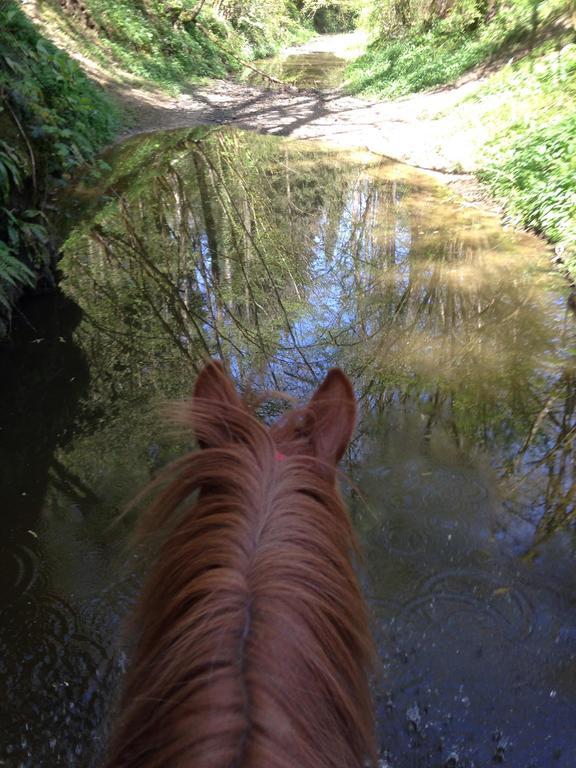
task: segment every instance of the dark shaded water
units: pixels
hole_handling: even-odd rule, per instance
[[[165,436],[155,409],[163,399],[188,395],[202,357],[223,356],[241,384],[258,375],[260,384],[305,397],[330,365],[341,365],[353,379],[363,413],[345,468],[360,491],[348,495],[366,554],[365,583],[383,664],[376,697],[383,766],[395,768],[485,767],[502,762],[514,768],[573,768],[576,763],[576,606],[574,550],[575,333],[564,283],[549,270],[547,255],[534,239],[506,234],[494,219],[462,206],[426,177],[365,153],[345,153],[226,129],[165,132],[127,141],[107,158],[112,170],[104,178],[79,185],[67,213],[74,226],[65,246],[63,296],[23,308],[28,320],[2,352],[0,459],[2,550],[0,568],[0,765],[31,768],[94,766],[105,741],[105,714],[125,659],[118,645],[119,626],[137,586],[136,565],[124,548],[130,521],[110,530],[110,522],[146,479],[177,450]]]

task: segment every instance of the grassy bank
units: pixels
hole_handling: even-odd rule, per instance
[[[56,28],[66,37],[66,45],[97,62],[108,72],[113,72],[115,67],[169,91],[178,91],[182,86],[207,77],[222,77],[241,66],[240,61],[269,56],[286,44],[306,39],[312,34],[312,26],[306,25],[292,0],[263,0],[258,4],[217,3],[199,0],[81,0],[43,0],[38,17],[51,28]]]
[[[557,248],[572,277],[576,280],[576,43],[568,43],[559,48],[544,46],[515,64],[510,65],[492,77],[474,98],[482,112],[482,119],[493,126],[493,137],[484,148],[480,176],[489,186],[496,197],[504,203],[509,214],[523,225],[545,235]],[[465,115],[466,103],[459,110]]]
[[[516,222],[543,235],[556,245],[574,279],[576,275],[576,41],[571,3],[564,0],[546,0],[539,2],[509,0],[498,8],[455,3],[453,12],[443,18],[381,32],[365,54],[351,65],[348,72],[350,91],[390,98],[451,84],[467,72],[476,68],[493,73],[468,100],[461,103],[451,114],[454,123],[471,136],[482,133],[484,143],[477,158],[478,174]]]

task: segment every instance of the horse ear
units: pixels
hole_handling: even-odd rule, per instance
[[[332,462],[336,464],[342,457],[354,431],[356,419],[356,402],[352,384],[342,370],[335,368],[330,370],[322,383],[312,397],[309,403],[309,409],[314,413],[314,422],[311,430],[310,437],[316,455],[323,460]]]
[[[207,402],[211,402],[216,406],[220,405],[236,407],[243,407],[242,402],[237,392],[234,384],[226,372],[222,363],[216,360],[212,360],[207,363],[198,376],[195,385],[193,394],[194,400],[199,399]]]
[[[215,447],[238,440],[243,422],[242,414],[246,409],[244,404],[237,392],[234,384],[219,361],[212,360],[202,369],[196,381],[193,393],[194,428],[200,448]]]

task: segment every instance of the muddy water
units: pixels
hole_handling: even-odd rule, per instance
[[[153,134],[130,140],[107,157],[111,171],[80,184],[68,206],[69,235],[62,264],[64,295],[30,305],[11,346],[2,350],[0,629],[0,763],[11,767],[93,766],[104,745],[106,711],[126,659],[118,644],[120,623],[136,591],[140,566],[123,548],[133,520],[109,528],[117,513],[156,469],[181,449],[166,437],[155,409],[166,398],[188,395],[201,359],[208,354],[225,357],[240,384],[251,380],[304,398],[330,365],[341,365],[353,379],[363,414],[345,466],[356,488],[347,495],[367,558],[362,575],[383,665],[375,690],[382,765],[394,768],[485,767],[500,763],[516,768],[572,768],[576,763],[576,582],[574,529],[575,335],[564,282],[549,270],[548,253],[533,239],[504,232],[496,221],[460,204],[426,177],[371,155],[348,153],[221,129]]]

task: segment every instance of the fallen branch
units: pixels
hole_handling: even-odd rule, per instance
[[[208,38],[211,42],[222,50],[228,55],[238,60],[243,66],[248,68],[272,82],[283,87],[284,88],[296,92],[300,90],[296,87],[288,84],[283,81],[272,76],[259,69],[253,65],[244,60],[239,56],[228,49],[219,42],[211,32],[200,22],[197,19],[194,23]]]

